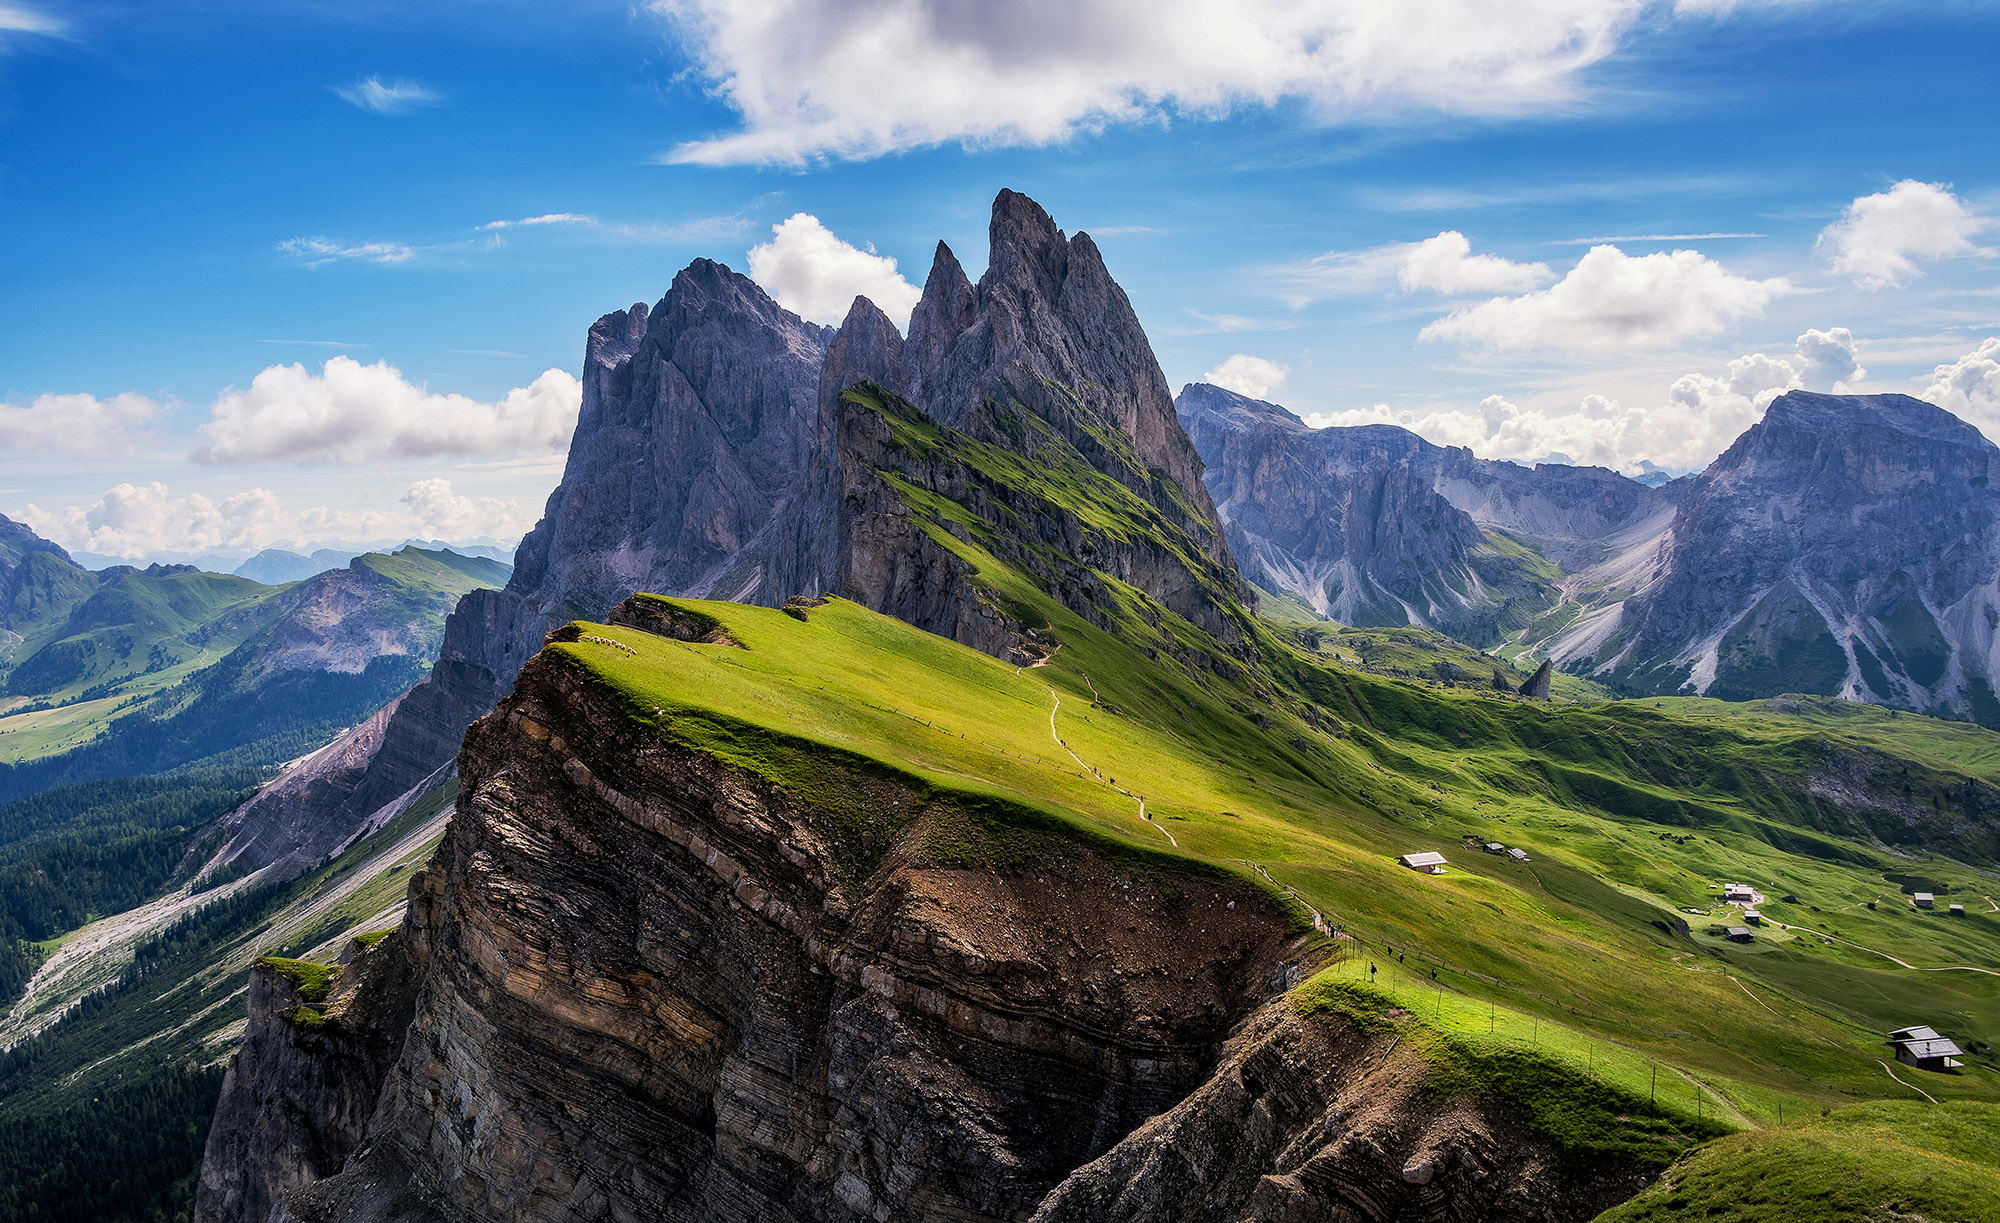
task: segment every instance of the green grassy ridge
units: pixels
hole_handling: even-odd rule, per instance
[[[956,835],[933,836],[926,852],[955,864],[1022,862],[1045,850],[1051,836],[1143,870],[1228,880],[1273,893],[1263,880],[1239,867],[1178,853],[1134,816],[1115,818],[1137,806],[1071,770],[1027,790],[1014,786],[1033,755],[947,729],[941,708],[897,709],[897,687],[864,688],[873,652],[887,647],[958,690],[983,689],[1028,706],[1014,712],[1030,720],[1046,717],[1046,691],[1020,683],[1016,668],[839,599],[828,599],[803,621],[783,611],[730,604],[703,604],[650,597],[729,632],[733,645],[689,644],[615,626],[576,622],[569,629],[592,640],[552,643],[544,653],[568,662],[615,695],[627,711],[666,739],[745,769],[806,802],[832,845],[841,874],[852,881],[867,877],[897,835],[918,815],[945,816]],[[883,794],[869,782],[886,782],[901,792],[893,819],[882,817]],[[992,779],[941,764],[966,764],[967,744]],[[1061,773],[1053,740],[1034,767]],[[1006,843],[1017,832],[1040,834],[1033,849]],[[1311,926],[1297,906],[1283,906],[1300,930]],[[846,685],[852,699],[828,698],[831,685]],[[615,640],[632,653],[603,645]]]
[[[1490,1030],[1481,1009],[1455,997],[1447,1016],[1440,991],[1435,1009],[1409,981],[1400,991],[1368,982],[1362,975],[1363,962],[1357,959],[1315,975],[1291,993],[1292,1005],[1304,1016],[1331,1016],[1366,1033],[1397,1033],[1397,1043],[1417,1051],[1430,1068],[1421,1090],[1439,1100],[1469,1093],[1512,1116],[1551,1143],[1566,1162],[1584,1164],[1608,1158],[1652,1168],[1665,1167],[1695,1142],[1733,1132],[1739,1127],[1710,1111],[1704,1116],[1673,1083],[1663,1099],[1637,1064],[1577,1045],[1552,1024],[1546,1045],[1537,1030],[1533,1043],[1525,1048],[1513,1028],[1519,1017],[1509,1015],[1509,1031],[1500,1035],[1496,1010]]]
[[[1662,850],[1659,824],[1546,802],[1440,726],[1392,740],[1385,729],[1318,738],[1316,762],[1297,767],[1289,712],[1222,684],[1182,682],[1056,605],[1043,604],[1064,645],[1052,666],[1022,671],[837,599],[799,619],[768,609],[686,603],[720,623],[743,648],[686,644],[611,626],[586,626],[634,653],[588,641],[551,647],[623,692],[634,713],[782,780],[791,766],[764,755],[774,736],[860,755],[942,786],[1010,797],[1014,809],[1058,810],[1073,826],[1170,853],[1157,828],[1174,831],[1184,853],[1230,867],[1257,860],[1309,903],[1379,943],[1408,948],[1441,968],[1447,994],[1484,1001],[1495,1013],[1563,1027],[1708,1084],[1733,1108],[1759,1120],[1810,1103],[1899,1092],[1873,1058],[1882,1030],[1943,1012],[1964,1013],[1974,1032],[1991,1032],[1995,991],[1984,981],[1922,977],[1815,939],[1745,949],[1655,928],[1681,902],[1710,901],[1709,883],[1741,874],[1825,900],[1834,885],[1855,896],[1888,885],[1851,862],[1797,857],[1757,835],[1759,825],[1725,826]],[[1986,931],[1962,927],[1956,944],[1899,916],[1841,913],[1844,934],[1931,962],[1956,955],[2000,968],[2000,950]],[[1135,802],[1082,775],[1047,736],[1051,686],[1063,697],[1059,726],[1071,749],[1148,800],[1155,828],[1138,820]],[[1394,701],[1371,692],[1381,677],[1337,676],[1381,720],[1412,700],[1436,716],[1437,695],[1405,684]],[[1530,846],[1538,861],[1528,869],[1458,849],[1460,831],[1483,831]],[[1393,865],[1395,853],[1444,847],[1460,865],[1444,880],[1416,876]],[[1522,746],[1500,730],[1518,715],[1538,728],[1560,711],[1481,702],[1470,713],[1499,719],[1491,742]],[[1998,1095],[1990,1084],[1966,1075],[1932,1089]],[[1385,813],[1390,787],[1409,805],[1437,804],[1400,820]],[[1803,925],[1819,919],[1805,906],[1772,905]],[[1259,727],[1244,710],[1269,712],[1272,725]],[[1376,773],[1377,751],[1398,770]]]
[[[1877,1102],[1850,1106],[1775,1127],[1723,1138],[1696,1152],[1634,1198],[1598,1216],[1597,1223],[1659,1223],[1695,1219],[1727,1223],[1858,1223],[1925,1218],[1930,1223],[1983,1223],[2000,1217],[2000,1109],[1990,1104]]]

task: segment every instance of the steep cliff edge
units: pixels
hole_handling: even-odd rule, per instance
[[[798,1219],[1021,1218],[1067,1173],[1197,1086],[1232,1024],[1284,983],[1295,923],[1262,889],[1211,867],[1111,845],[857,759],[821,756],[809,765],[818,783],[803,793],[660,733],[558,650],[523,671],[513,696],[470,731],[461,761],[462,797],[445,846],[414,890],[432,896],[382,952],[426,969],[413,1023],[348,1170],[287,1199],[294,1218]],[[234,1154],[255,1142],[282,1164],[297,1145],[269,1132],[285,1123],[234,1098],[224,1108],[258,1118],[215,1127],[204,1220],[249,1219],[225,1181],[275,1183],[284,1176]],[[398,1005],[398,990],[362,988],[347,1023]],[[245,1051],[234,1097],[260,1098]]]

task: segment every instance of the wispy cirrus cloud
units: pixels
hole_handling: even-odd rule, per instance
[[[344,86],[334,86],[334,93],[358,108],[377,114],[389,116],[407,115],[423,108],[441,104],[444,99],[440,93],[417,82],[405,80],[386,81],[378,76],[371,75]]]
[[[545,214],[511,220],[495,220],[476,227],[479,231],[491,231],[542,226],[577,225],[599,227],[599,222],[593,217],[586,214],[562,212]]]
[[[318,267],[341,262],[361,262],[379,264],[400,264],[413,258],[417,248],[397,242],[348,242],[320,236],[290,238],[278,244],[278,249],[308,267]]]
[[[0,40],[12,35],[35,35],[51,37],[63,37],[67,31],[67,25],[62,20],[26,5],[15,3],[0,3]]]

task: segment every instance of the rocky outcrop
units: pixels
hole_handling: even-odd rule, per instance
[[[358,947],[324,1002],[307,1003],[295,981],[262,961],[251,968],[248,1026],[244,1042],[231,1058],[196,1188],[195,1218],[266,1220],[285,1193],[335,1173],[362,1135],[409,1018],[414,996],[413,960],[405,953],[390,954],[394,936],[387,946]],[[369,1006],[356,1010],[353,1000],[365,993]]]
[[[1761,420],[1685,488],[1669,528],[1629,597],[1553,642],[1547,651],[1565,665],[1638,693],[1692,692],[1739,700],[1791,692],[1840,696],[2000,725],[2000,702],[1993,694],[2000,653],[2000,505],[1994,489],[2000,451],[1970,425],[1927,403],[1901,395],[1837,396],[1792,391],[1773,402]]]
[[[1046,495],[1037,504],[1051,552],[1084,560],[1075,582],[1050,569],[1041,585],[1087,618],[1102,616],[1091,595],[1103,581],[1080,576],[1085,568],[1136,586],[1225,645],[1244,640],[1238,608],[1249,601],[1202,478],[1202,462],[1175,415],[1166,383],[1132,308],[1087,235],[1065,236],[1038,204],[1007,190],[995,199],[989,230],[989,269],[974,286],[949,248],[940,242],[906,341],[875,305],[859,298],[830,345],[819,378],[815,460],[799,493],[780,510],[771,528],[705,585],[704,593],[776,605],[797,594],[835,593],[1005,658],[1020,647],[1021,625],[997,623],[991,601],[966,580],[972,566],[936,540],[880,472],[933,492],[1016,539],[1020,521],[972,490],[1010,483],[982,477],[961,446],[950,461],[928,463],[895,440],[878,410],[842,397],[861,386],[877,404],[896,401],[922,424],[1017,456],[1032,467],[1080,463],[1083,478],[1106,478],[1137,499],[1159,528],[1142,540],[1089,531],[1074,507]]]
[[[1170,1219],[1186,1223],[1368,1223],[1469,1220],[1485,1223],[1547,1223],[1589,1219],[1646,1185],[1646,1171],[1622,1159],[1574,1161],[1505,1110],[1486,1108],[1464,1095],[1428,1090],[1435,1072],[1414,1052],[1387,1035],[1370,1035],[1332,1016],[1304,1016],[1283,1000],[1263,1008],[1230,1042],[1213,1076],[1179,1106],[1147,1122],[1108,1153],[1072,1174],[1038,1207],[1033,1223],[1134,1223]]]
[[[421,982],[407,1036],[343,1172],[288,1195],[289,1218],[812,1220],[1024,1219],[1060,1180],[1203,1082],[1231,1026],[1287,980],[1290,923],[1263,892],[1229,876],[1101,855],[1052,831],[1022,867],[1001,868],[967,857],[965,818],[948,797],[878,775],[833,782],[863,800],[865,828],[708,756],[665,742],[553,655],[523,671],[514,695],[470,732],[460,764],[462,792],[445,846],[416,882],[405,930],[384,949]],[[292,1173],[271,1166],[326,1132],[263,1105],[273,1080],[253,1071],[275,1022],[263,1009],[212,1135],[202,1223],[257,1218],[240,1184],[276,1184]],[[387,972],[381,989],[363,983],[337,1022],[367,1026],[409,995]],[[293,1067],[278,1082],[312,1079]]]
[[[232,864],[249,870],[276,863],[288,874],[300,873],[350,841],[360,823],[353,810],[355,793],[380,749],[386,730],[404,698],[400,697],[328,745],[295,764],[220,821],[221,850],[208,859],[209,870]]]

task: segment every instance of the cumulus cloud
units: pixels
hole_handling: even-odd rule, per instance
[[[371,75],[344,86],[334,88],[338,95],[358,108],[382,115],[405,115],[423,107],[435,105],[442,101],[441,95],[427,87],[416,82],[404,80],[385,81],[378,76]]]
[[[897,272],[897,260],[855,247],[839,239],[815,217],[802,211],[773,226],[773,238],[748,250],[749,275],[786,308],[811,321],[835,326],[844,319],[856,296],[868,296],[897,326],[905,326],[922,292]]]
[[[1398,289],[1404,292],[1427,290],[1446,296],[1531,290],[1554,278],[1554,273],[1543,263],[1518,263],[1488,254],[1472,255],[1470,240],[1460,232],[1447,230],[1423,241],[1393,243],[1361,250],[1328,252],[1296,265],[1274,270],[1274,276],[1283,289],[1280,296],[1296,309],[1314,300],[1385,293]]]
[[[1985,339],[1971,352],[1953,362],[1936,366],[1929,385],[1920,397],[1955,414],[1978,427],[1991,438],[2000,438],[2000,335]]]
[[[1856,198],[1839,220],[1822,231],[1817,244],[1835,271],[1852,276],[1861,287],[1875,289],[1904,285],[1921,275],[1916,261],[1985,253],[1972,239],[1993,222],[1976,214],[1944,184],[1904,180],[1884,192]]]
[[[1289,371],[1288,367],[1259,357],[1240,353],[1231,356],[1203,375],[1204,381],[1255,399],[1265,399],[1270,394],[1281,388]]]
[[[399,500],[413,515],[425,535],[440,538],[466,538],[498,534],[502,535],[523,532],[530,523],[519,522],[521,510],[513,499],[465,496],[457,493],[450,482],[441,478],[428,478],[415,483]]]
[[[1470,241],[1459,231],[1445,231],[1410,248],[1397,270],[1398,281],[1404,290],[1429,289],[1448,296],[1469,293],[1504,293],[1533,289],[1555,278],[1545,263],[1520,264],[1492,255],[1470,255]]]
[[[270,366],[257,375],[247,390],[226,390],[214,403],[202,431],[208,441],[192,455],[197,462],[214,464],[266,461],[334,463],[445,456],[492,456],[546,453],[566,445],[580,408],[581,384],[565,371],[553,368],[494,403],[454,394],[439,395],[408,381],[386,361],[364,366],[348,356],[335,356],[315,375],[302,364]]]
[[[416,537],[464,540],[519,535],[533,523],[513,499],[461,496],[446,479],[417,480],[399,500],[397,510],[348,511],[318,506],[290,512],[273,491],[258,486],[217,499],[197,493],[177,494],[163,483],[118,484],[91,505],[46,509],[30,503],[19,516],[34,531],[72,550],[131,560],[214,551],[242,551],[307,541]]]
[[[132,449],[133,432],[153,421],[162,411],[161,405],[148,397],[127,393],[103,399],[87,394],[44,394],[23,405],[0,403],[0,451],[101,455],[124,453]]]
[[[1798,338],[1796,351],[1801,363],[1798,379],[1804,389],[1816,391],[1839,391],[1866,378],[1866,370],[1858,364],[1856,342],[1849,328],[1837,327],[1826,330],[1810,329]]]
[[[319,267],[330,263],[355,261],[382,264],[394,264],[408,261],[416,251],[406,244],[382,242],[342,242],[322,236],[292,238],[279,243],[278,250],[294,257],[307,267]]]
[[[1485,457],[1533,463],[1558,453],[1579,462],[1637,474],[1646,461],[1676,472],[1701,469],[1761,417],[1773,399],[1786,392],[1820,382],[1820,389],[1860,380],[1865,374],[1854,361],[1855,343],[1847,328],[1808,331],[1797,339],[1794,358],[1753,353],[1730,360],[1719,372],[1695,372],[1675,379],[1660,403],[1634,407],[1603,395],[1588,395],[1573,405],[1522,406],[1500,395],[1488,396],[1474,408],[1442,407],[1397,410],[1382,404],[1305,418],[1313,425],[1399,424],[1439,444],[1464,446]],[[1995,359],[2000,357],[2000,339],[1991,342]]]
[[[258,548],[282,534],[289,521],[271,490],[256,487],[216,501],[200,494],[176,495],[162,482],[142,485],[122,483],[109,490],[92,506],[47,510],[30,503],[21,514],[22,520],[38,533],[69,548],[122,558],[138,558],[161,552],[184,553],[220,549]]]
[[[1760,315],[1771,300],[1795,291],[1785,278],[1758,280],[1738,276],[1696,251],[1686,249],[1631,257],[1612,245],[1592,247],[1566,276],[1546,289],[1513,297],[1500,297],[1453,312],[1423,328],[1420,338],[1452,341],[1497,349],[1659,347],[1713,334],[1738,321]]]
[[[713,90],[744,119],[741,132],[679,146],[669,160],[714,164],[799,162],[827,158],[862,158],[953,141],[978,146],[1046,144],[1117,122],[1162,117],[1208,117],[1239,108],[1297,101],[1325,120],[1419,109],[1447,113],[1522,113],[1570,103],[1582,95],[1586,71],[1613,53],[1654,6],[1642,0],[1348,0],[1079,0],[1018,6],[876,0],[647,0],[672,21]]]

